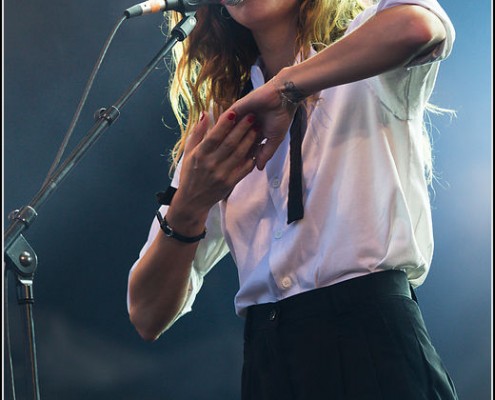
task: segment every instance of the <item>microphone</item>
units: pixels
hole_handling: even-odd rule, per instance
[[[203,6],[210,4],[220,4],[232,6],[236,6],[245,0],[149,0],[133,6],[124,11],[124,14],[128,19],[133,17],[163,11],[167,11],[190,12],[194,11]]]

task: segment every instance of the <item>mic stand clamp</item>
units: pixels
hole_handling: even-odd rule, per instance
[[[23,235],[19,234],[12,242],[10,246],[6,248],[5,255],[6,268],[11,269],[16,275],[17,296],[18,304],[22,309],[22,320],[25,327],[24,331],[25,339],[28,344],[25,350],[26,360],[30,370],[31,385],[26,388],[28,392],[26,398],[39,399],[40,397],[39,391],[35,336],[33,313],[33,306],[34,302],[33,287],[34,276],[38,263],[37,255]],[[36,211],[31,206],[26,206],[19,210],[15,210],[9,215],[9,219],[15,223],[23,225],[26,230],[37,216]]]

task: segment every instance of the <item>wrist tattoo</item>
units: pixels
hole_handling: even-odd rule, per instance
[[[304,101],[307,95],[297,88],[295,84],[291,81],[285,81],[281,90],[276,83],[275,77],[272,81],[274,85],[279,93],[282,103],[282,107],[288,109],[296,107],[303,101]]]

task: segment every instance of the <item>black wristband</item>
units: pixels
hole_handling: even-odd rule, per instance
[[[160,227],[166,236],[173,238],[181,242],[188,243],[193,243],[197,242],[202,239],[206,236],[206,228],[200,235],[191,237],[185,236],[178,233],[171,228],[166,219],[166,217],[162,217],[160,211],[157,211],[156,216],[159,222]]]

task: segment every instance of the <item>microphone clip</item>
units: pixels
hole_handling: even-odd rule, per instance
[[[112,105],[109,109],[102,107],[95,111],[94,116],[95,121],[99,121],[101,119],[105,119],[109,124],[110,125],[117,120],[120,115],[120,112],[117,107],[113,106]]]

